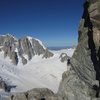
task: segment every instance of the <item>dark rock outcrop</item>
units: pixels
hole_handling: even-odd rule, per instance
[[[21,59],[22,57],[22,61],[23,65],[27,64],[27,61],[22,55]]]
[[[1,89],[5,90],[6,86],[6,84],[0,76],[0,89]]]
[[[10,92],[11,88],[11,86],[10,86],[4,81],[2,77],[0,77],[0,90],[7,92]]]
[[[19,64],[18,63],[18,57],[17,52],[12,52],[11,55],[12,63],[15,65]]]

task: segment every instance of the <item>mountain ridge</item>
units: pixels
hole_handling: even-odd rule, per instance
[[[43,58],[48,58],[53,56],[53,53],[46,48],[40,40],[29,36],[24,37],[20,39],[15,38],[15,37],[10,34],[6,34],[8,35],[0,35],[0,41],[1,51],[4,51],[4,55],[5,59],[7,56],[11,59],[12,59],[12,63],[15,65],[17,65],[19,61],[18,57],[19,59],[19,56],[22,60],[23,65],[27,64],[27,61],[31,60],[33,56],[34,57],[36,55],[43,55]]]

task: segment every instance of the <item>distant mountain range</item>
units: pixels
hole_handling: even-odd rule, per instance
[[[46,47],[51,50],[56,50],[67,49],[72,48],[72,46],[54,46],[50,47]]]
[[[18,64],[20,60],[22,60],[20,61],[24,64],[23,65],[27,64],[28,61],[32,59],[32,57],[34,57],[36,55],[42,55],[42,58],[48,58],[53,56],[53,53],[48,50],[39,39],[33,38],[29,36],[23,37],[22,39],[18,39],[13,36],[9,34],[5,35],[1,35],[0,38],[0,50],[4,52],[4,56],[5,58],[8,57],[11,59],[13,64],[16,65]]]

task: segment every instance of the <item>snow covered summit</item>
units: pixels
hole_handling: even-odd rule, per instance
[[[5,52],[4,53],[4,57],[6,57],[4,58],[9,57],[14,65],[17,65],[20,61],[21,59],[21,61],[23,64],[23,65],[27,64],[28,61],[32,59],[35,55],[42,55],[42,58],[48,58],[53,56],[53,52],[52,54],[43,44],[39,39],[36,39],[29,36],[27,36],[21,39],[17,39],[11,35],[9,34],[5,35],[1,35],[0,38],[0,47],[1,51]]]

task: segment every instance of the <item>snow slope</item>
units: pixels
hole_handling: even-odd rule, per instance
[[[69,55],[67,56],[72,56],[72,55],[74,51],[74,49],[66,49],[62,50],[56,51],[52,51],[54,54],[54,56],[48,59],[42,59],[41,54],[41,56],[37,56],[33,57],[31,61],[30,61],[25,65],[23,67],[22,63],[20,63],[16,66],[14,66],[11,62],[9,58],[5,58],[4,60],[3,52],[0,52],[0,75],[7,83],[8,84],[12,86],[16,86],[16,88],[12,88],[11,92],[21,92],[29,90],[33,88],[48,88],[55,92],[57,92],[58,87],[62,76],[62,74],[67,68],[67,67],[66,63],[62,63],[59,58],[60,54],[62,53],[66,53]]]
[[[34,39],[38,41],[41,46],[45,49],[47,48],[43,45],[42,41],[38,40],[40,39],[29,37],[31,36],[27,36],[27,37],[31,44],[32,44],[32,39]]]

